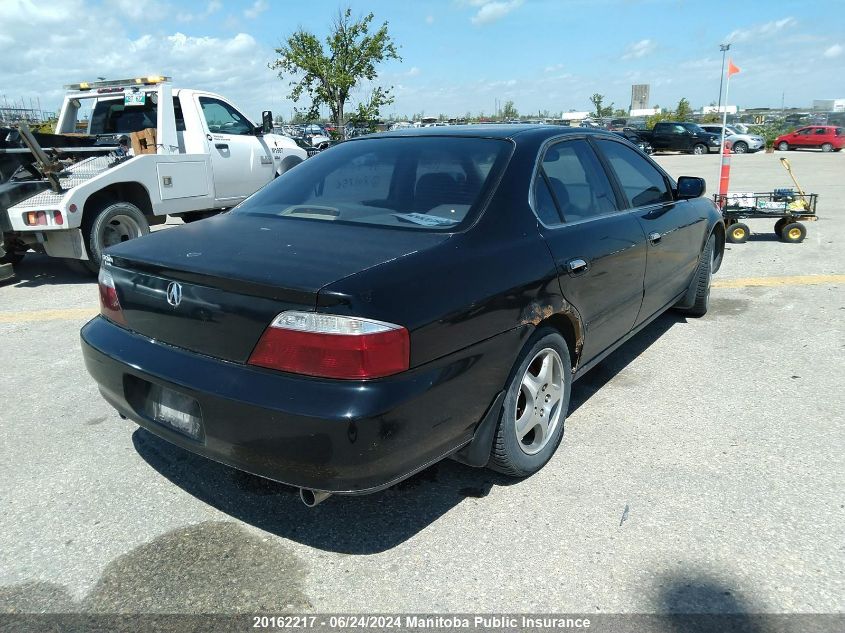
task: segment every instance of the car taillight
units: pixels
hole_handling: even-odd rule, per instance
[[[101,314],[111,320],[121,324],[126,324],[125,320],[116,290],[112,274],[101,266],[98,277],[98,283],[100,300]]]
[[[343,379],[365,379],[385,377],[409,369],[409,334],[405,328],[397,325],[365,319],[307,312],[290,311],[279,314],[265,331],[249,358],[248,364],[289,372],[321,377]]]

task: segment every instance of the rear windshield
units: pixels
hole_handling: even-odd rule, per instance
[[[126,106],[122,97],[118,99],[101,100],[97,102],[92,113],[89,134],[95,135],[102,134],[115,134],[137,132],[149,128],[157,128],[157,107],[148,94],[144,103],[135,105]],[[177,131],[184,131],[185,127],[180,104],[178,97],[173,97]]]
[[[274,181],[238,206],[234,213],[385,226],[418,230],[452,231],[473,216],[503,168],[512,150],[512,144],[506,140],[466,137],[377,137],[342,143],[311,158]]]

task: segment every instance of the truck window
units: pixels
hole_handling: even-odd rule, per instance
[[[149,97],[144,105],[135,105],[126,107],[122,98],[98,101],[95,106],[91,118],[91,124],[88,132],[93,135],[106,134],[119,134],[137,132],[144,129],[157,127],[157,107]],[[178,97],[173,97],[177,131],[185,131],[185,125]]]
[[[236,135],[254,135],[254,126],[249,120],[227,103],[217,99],[208,97],[199,97],[199,101],[209,132]]]

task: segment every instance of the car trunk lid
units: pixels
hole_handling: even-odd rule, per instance
[[[273,317],[286,310],[314,310],[320,288],[365,269],[432,246],[449,238],[448,234],[397,230],[294,219],[280,219],[234,214],[227,214],[185,226],[159,231],[147,237],[123,243],[109,250],[107,268],[112,274],[127,328],[156,340],[234,362],[245,362]]]

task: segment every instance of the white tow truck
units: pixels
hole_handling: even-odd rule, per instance
[[[150,225],[163,223],[169,213],[191,222],[234,206],[278,176],[306,159],[308,154],[289,137],[272,134],[272,112],[262,112],[262,126],[257,126],[226,98],[200,90],[174,88],[169,77],[152,76],[118,81],[85,82],[67,86],[54,136],[33,134],[24,126],[15,131],[22,143],[16,148],[5,142],[0,153],[25,153],[27,159],[7,182],[0,184],[0,235],[5,235],[6,261],[17,262],[29,248],[52,256],[80,260],[92,271],[98,270],[103,248],[148,233]],[[92,100],[86,127],[80,130],[85,101]],[[149,144],[138,152],[141,133]],[[46,141],[54,147],[41,147]]]

